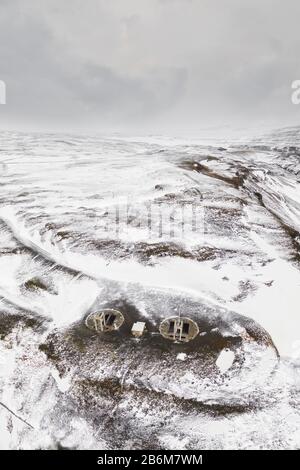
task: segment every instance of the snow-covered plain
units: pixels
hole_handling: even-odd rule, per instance
[[[256,138],[227,141],[183,140],[158,137],[145,138],[97,137],[1,132],[0,137],[0,448],[27,449],[71,448],[98,449],[128,448],[211,449],[300,448],[299,380],[300,336],[299,330],[300,130],[294,127]],[[192,317],[199,325],[200,335],[188,345],[172,344],[158,335],[159,322],[165,317],[180,314]],[[89,312],[100,307],[120,308],[126,319],[124,328],[115,334],[95,335],[84,326],[84,319]],[[148,332],[140,341],[130,337],[130,327],[134,321],[146,321]]]

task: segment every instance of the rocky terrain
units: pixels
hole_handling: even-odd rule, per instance
[[[299,448],[299,369],[300,345],[299,328],[300,130],[295,127],[257,138],[214,142],[153,137],[149,138],[93,137],[0,133],[0,448],[25,449],[73,448],[78,449],[210,449]],[[196,339],[186,344],[174,343],[159,336],[159,323],[173,314],[187,316],[197,322],[200,332]],[[85,327],[85,319],[89,312],[113,307],[123,313],[126,321],[117,332],[98,334]],[[131,328],[134,321],[145,321],[148,330],[140,340],[131,336]]]

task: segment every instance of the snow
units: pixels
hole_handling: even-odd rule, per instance
[[[181,353],[177,354],[176,358],[181,361],[185,361],[187,358],[187,354],[185,353]]]
[[[220,369],[221,373],[223,373],[227,371],[232,365],[234,360],[235,355],[233,351],[227,349],[223,349],[217,359],[216,364],[219,369]]]
[[[57,448],[58,444],[70,448],[111,448],[114,438],[130,449],[151,441],[165,449],[188,448],[299,448],[299,297],[300,277],[297,245],[289,230],[299,231],[300,205],[297,154],[285,156],[284,143],[299,144],[298,131],[288,130],[252,141],[207,140],[160,137],[102,138],[65,136],[69,146],[56,142],[56,136],[1,133],[0,140],[5,151],[0,158],[6,169],[0,176],[2,192],[0,203],[0,307],[14,323],[0,338],[0,402],[6,406],[0,406],[0,448]],[[229,342],[232,335],[244,338],[242,346],[222,348],[216,355],[206,376],[203,363],[195,356],[196,351],[175,350],[176,369],[170,372],[167,346],[158,361],[152,354],[139,357],[143,342],[124,343],[118,353],[99,337],[86,341],[76,360],[64,353],[72,341],[74,329],[94,306],[108,305],[113,302],[126,306],[151,324],[165,315],[183,313],[180,307],[194,301],[194,317],[209,326],[199,334],[199,344],[207,344],[214,333]],[[187,231],[184,238],[149,234],[145,227],[144,205],[159,200],[182,201],[186,190],[191,195],[196,187],[203,196],[204,224],[199,234]],[[263,327],[271,337],[281,356],[279,364],[273,348],[252,340],[241,322],[246,317],[255,320],[258,331]],[[122,215],[117,235],[113,217],[116,207],[125,208],[128,200],[136,213],[141,212],[141,224],[128,224]],[[177,255],[167,250],[140,259],[136,247],[140,244],[164,244],[168,247],[175,242],[179,247]],[[40,348],[42,343],[60,337],[60,362],[51,361]],[[45,288],[25,289],[26,281],[37,277],[45,283]],[[197,161],[201,159],[219,178],[200,173]],[[14,318],[37,319],[42,327],[26,327]],[[243,185],[230,184],[237,171],[246,170]],[[112,393],[109,385],[104,396],[101,386],[118,380],[122,389]],[[96,390],[79,388],[88,382],[101,384]],[[105,425],[108,415],[112,422],[111,429]],[[226,146],[227,152],[217,151],[219,145]],[[263,150],[256,145],[271,145]],[[190,169],[181,165],[190,161]],[[235,406],[235,413],[225,411]],[[119,431],[125,423],[126,432]]]

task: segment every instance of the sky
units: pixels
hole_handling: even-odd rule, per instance
[[[0,0],[0,79],[6,83],[6,105],[0,104],[0,129],[67,130],[129,132],[195,132],[199,129],[233,126],[239,127],[255,125],[285,126],[300,124],[300,107],[291,102],[292,82],[300,78],[300,0],[174,0]]]

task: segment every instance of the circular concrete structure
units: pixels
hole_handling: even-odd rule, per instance
[[[99,333],[104,332],[116,331],[121,327],[124,322],[124,317],[122,313],[116,310],[112,309],[104,309],[104,310],[97,312],[90,313],[87,317],[85,321],[86,326],[90,329],[95,331]]]
[[[183,317],[175,316],[164,319],[161,323],[159,329],[161,335],[165,338],[171,340],[175,342],[188,342],[194,339],[199,333],[199,329],[197,323],[188,317]]]

